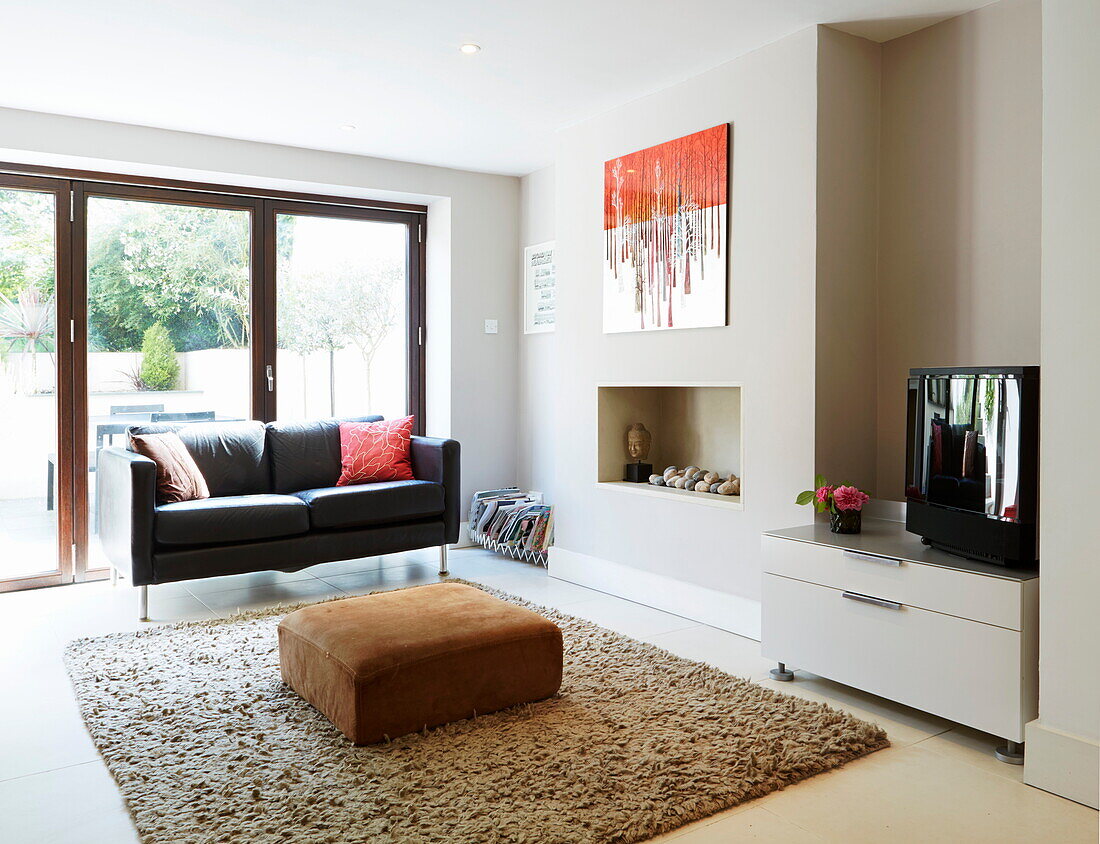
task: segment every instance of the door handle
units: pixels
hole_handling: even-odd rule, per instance
[[[274,389],[274,384],[273,365],[266,365],[266,372],[267,388],[268,392],[272,392]]]
[[[845,550],[844,556],[855,559],[872,562],[895,567],[900,567],[901,563],[900,559],[891,558]]]
[[[851,592],[844,591],[841,597],[851,600],[872,605],[894,610],[902,610],[903,604],[883,599]]]

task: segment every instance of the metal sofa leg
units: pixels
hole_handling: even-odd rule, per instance
[[[439,576],[449,576],[448,568],[447,545],[445,544],[440,546],[440,561]]]
[[[118,570],[112,563],[110,566],[110,582],[112,587],[117,586],[118,582]]]
[[[139,587],[139,599],[140,611],[139,620],[144,621],[148,621],[148,585],[143,585]]]

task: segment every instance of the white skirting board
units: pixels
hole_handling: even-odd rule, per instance
[[[756,640],[760,640],[761,606],[758,601],[722,592],[581,553],[571,551],[554,546],[549,549],[548,572],[550,576],[613,595]]]
[[[1027,784],[1059,795],[1094,808],[1100,808],[1100,743],[1045,726],[1038,718],[1026,725],[1024,780]]]

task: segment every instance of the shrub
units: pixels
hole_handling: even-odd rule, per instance
[[[140,377],[147,390],[172,390],[176,385],[179,374],[179,365],[174,348],[166,328],[159,322],[145,330],[142,346],[142,356]]]

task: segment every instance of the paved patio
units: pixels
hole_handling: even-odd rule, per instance
[[[0,500],[0,579],[22,576],[52,570],[55,566],[57,513],[46,509],[46,498],[33,498]]]
[[[47,510],[45,497],[35,498],[11,499],[0,500],[0,580],[56,570],[56,546],[57,512]],[[94,567],[98,567],[98,561],[104,561],[97,539],[93,534],[90,552]],[[94,487],[89,491],[94,497]]]

